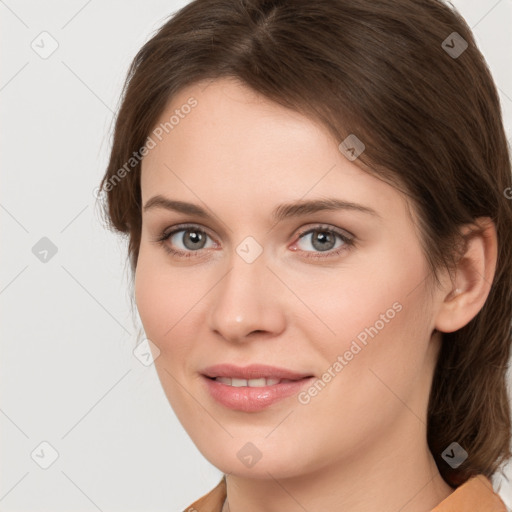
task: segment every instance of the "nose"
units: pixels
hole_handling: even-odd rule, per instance
[[[215,287],[210,295],[212,303],[209,315],[209,326],[211,330],[226,340],[239,343],[249,341],[258,337],[275,337],[284,331],[286,324],[286,308],[284,302],[286,297],[283,285],[266,265],[267,263],[263,253],[252,263],[245,262],[235,251],[230,261],[231,266],[229,270]]]

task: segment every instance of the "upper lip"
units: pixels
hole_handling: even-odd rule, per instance
[[[312,376],[311,374],[294,371],[284,368],[266,365],[256,364],[252,364],[244,367],[240,367],[232,364],[218,364],[203,369],[201,373],[206,376],[211,378],[220,377],[229,377],[250,380],[248,379],[269,378],[297,380]]]

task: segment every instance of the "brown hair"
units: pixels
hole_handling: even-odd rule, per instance
[[[129,252],[132,274],[136,269],[141,233],[140,163],[148,137],[170,99],[183,87],[208,79],[233,77],[277,103],[320,121],[339,142],[354,133],[367,147],[355,162],[368,172],[393,184],[409,197],[417,212],[424,252],[436,281],[438,267],[452,268],[459,227],[485,215],[495,222],[498,238],[497,269],[488,298],[480,311],[467,325],[453,333],[444,333],[429,400],[427,427],[428,444],[445,481],[456,487],[478,472],[490,478],[510,456],[511,420],[505,380],[511,341],[512,297],[512,203],[506,196],[511,189],[511,165],[497,91],[488,68],[464,19],[452,8],[436,0],[195,0],[174,14],[140,50],[129,69],[116,122],[110,160],[100,188],[106,192],[105,210],[109,226],[129,237]],[[468,452],[468,458],[454,470],[441,457],[442,452],[455,440]],[[449,52],[450,48],[464,49],[464,40],[468,46],[459,56]]]

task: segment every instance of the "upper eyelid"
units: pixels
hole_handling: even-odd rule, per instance
[[[204,232],[213,239],[216,239],[216,237],[212,235],[210,230],[198,224],[178,224],[162,232],[162,236],[170,236],[177,233],[177,232],[189,230],[194,229],[198,229],[196,230]]]
[[[326,223],[319,223],[317,222],[303,228],[296,229],[292,232],[297,234],[297,239],[310,232],[316,230],[332,231],[339,236],[344,236],[350,240],[353,240],[357,237],[345,229],[330,225]],[[212,235],[209,229],[199,224],[193,223],[182,223],[174,226],[168,230],[164,231],[162,236],[169,237],[177,233],[178,232],[196,228],[199,231],[203,231],[218,244],[216,237]]]
[[[312,225],[308,227],[302,228],[301,227],[297,235],[300,236],[315,230],[322,231],[331,231],[339,235],[342,235],[350,239],[355,239],[355,235],[343,228],[333,226],[323,223],[312,223]]]

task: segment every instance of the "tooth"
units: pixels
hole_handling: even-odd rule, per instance
[[[270,386],[275,385],[281,382],[294,382],[288,379],[268,378],[246,379],[233,378],[225,377],[216,377],[215,380],[221,383],[235,387],[259,387]]]
[[[247,382],[249,387],[261,387],[267,385],[268,385],[266,379],[264,378],[259,378],[257,379],[249,379]]]
[[[242,387],[247,386],[247,380],[245,379],[232,378],[232,380],[231,385],[235,387]]]

